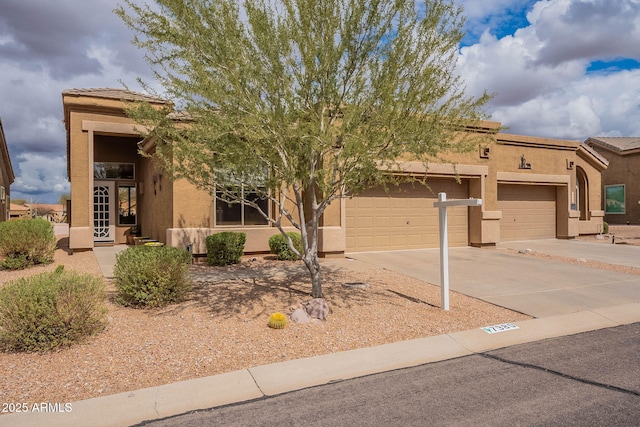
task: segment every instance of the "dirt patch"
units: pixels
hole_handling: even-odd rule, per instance
[[[578,240],[600,243],[617,244],[625,244],[629,245],[640,246],[640,225],[610,225],[608,234],[577,236]]]
[[[291,324],[278,331],[267,326],[268,316],[277,310],[288,314],[298,305],[309,300],[310,283],[300,262],[280,262],[264,257],[244,258],[240,265],[225,268],[200,265],[191,266],[196,281],[189,301],[159,310],[128,309],[109,302],[109,325],[105,331],[83,344],[51,353],[38,354],[0,353],[0,366],[4,367],[0,395],[1,402],[69,402],[227,372],[265,364],[471,329],[499,323],[525,320],[527,316],[453,292],[450,297],[450,312],[441,311],[439,287],[382,269],[359,271],[325,267],[323,289],[331,310],[327,320],[318,324]],[[73,256],[59,248],[53,264],[18,272],[0,272],[0,285],[23,276],[53,270],[57,265],[98,276],[100,271],[92,252],[76,252]],[[365,283],[364,287],[347,287],[344,283]],[[116,289],[108,282],[111,300]]]

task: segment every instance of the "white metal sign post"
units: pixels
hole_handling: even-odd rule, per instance
[[[434,207],[439,207],[439,229],[440,251],[440,266],[441,288],[441,306],[444,311],[449,311],[449,277],[448,258],[447,207],[460,206],[482,206],[482,199],[469,199],[447,200],[446,193],[438,193],[438,202],[434,202]]]

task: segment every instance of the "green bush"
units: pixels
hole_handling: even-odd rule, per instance
[[[244,252],[244,248],[246,240],[246,234],[242,232],[222,232],[207,236],[206,240],[207,256],[207,263],[210,265],[216,265],[221,266],[239,263]]]
[[[280,233],[273,235],[269,238],[269,246],[271,254],[276,254],[279,260],[296,260],[300,258],[291,250],[285,237]],[[289,235],[296,249],[302,254],[303,252],[301,235],[296,232],[288,232],[287,234]]]
[[[115,284],[117,291],[115,301],[125,306],[148,307],[161,307],[171,303],[184,301],[191,288],[191,277],[189,271],[190,253],[182,249],[168,246],[156,247],[142,245],[131,247],[116,255],[116,263],[114,269]]]
[[[609,224],[607,222],[603,222],[603,234],[609,234]]]
[[[7,351],[46,351],[74,344],[102,330],[107,325],[106,292],[102,279],[89,275],[82,275],[73,271],[64,271],[61,266],[55,272],[38,274],[11,282],[0,290],[0,347]]]
[[[4,256],[4,260],[0,261],[0,269],[14,270],[27,268],[27,267],[39,264],[47,264],[53,262],[56,245],[56,238],[51,223],[43,219],[23,219],[4,222],[0,222],[0,258]]]

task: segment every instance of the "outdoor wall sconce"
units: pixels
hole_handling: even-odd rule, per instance
[[[490,147],[481,147],[480,150],[480,158],[483,158],[488,159],[490,154]]]
[[[531,169],[531,164],[526,162],[526,160],[524,154],[521,157],[519,166],[517,167],[520,169]]]
[[[574,166],[574,161],[572,161],[568,159],[566,159],[567,169],[568,170],[573,170]]]

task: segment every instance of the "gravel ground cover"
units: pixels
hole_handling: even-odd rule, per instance
[[[199,264],[191,266],[194,277],[194,288],[188,301],[158,310],[124,308],[113,303],[114,286],[109,282],[109,324],[106,330],[82,344],[49,353],[0,353],[2,380],[0,384],[0,403],[69,402],[227,372],[275,362],[454,332],[494,324],[524,320],[528,316],[452,292],[449,312],[441,311],[439,287],[382,269],[358,271],[325,267],[323,290],[332,312],[326,321],[314,324],[289,324],[286,328],[275,330],[267,326],[268,316],[275,311],[289,313],[300,304],[309,300],[310,285],[303,266],[298,262],[279,262],[268,256],[244,257],[242,264],[229,267],[212,267]],[[92,251],[71,254],[61,247],[56,251],[54,264],[16,272],[0,271],[0,286],[20,277],[52,270],[62,263],[68,269],[99,276],[100,271]],[[368,285],[364,290],[343,285],[361,281]],[[629,236],[630,241],[640,237],[640,227],[632,228],[638,236]],[[613,229],[618,239],[623,237],[619,230]]]

